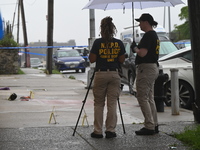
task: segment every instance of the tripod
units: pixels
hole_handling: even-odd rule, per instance
[[[87,97],[92,84],[93,79],[95,74],[95,71],[94,71],[92,77],[91,78],[90,85],[89,83],[88,89],[85,96],[84,100],[82,101],[83,103],[81,110],[79,114],[77,122],[74,130],[73,135],[74,136],[79,122],[83,109],[86,102]]]
[[[79,114],[75,127],[74,131],[72,135],[74,136],[79,122],[83,109],[86,102],[87,97],[92,84],[93,78],[94,80],[95,71],[94,71],[92,76],[91,79],[90,83],[88,87],[88,89],[85,96],[84,100],[81,102],[83,102],[80,113]],[[125,135],[125,129],[123,119],[120,105],[119,101],[119,97],[117,100],[118,102],[120,114],[123,128],[123,129]],[[121,88],[122,91],[123,85],[122,83],[120,88]]]
[[[126,133],[125,130],[123,119],[120,105],[119,98],[117,100],[118,102],[119,110],[122,124],[124,135]],[[120,86],[121,92],[123,90],[123,86],[125,85],[121,84],[121,88]]]

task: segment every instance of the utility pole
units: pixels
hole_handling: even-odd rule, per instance
[[[90,32],[90,36],[88,41],[89,49],[90,50],[95,39],[95,11],[94,9],[90,9],[89,12],[89,19],[90,29],[89,27]],[[85,88],[88,88],[91,81],[92,76],[94,71],[95,63],[90,63],[90,70],[88,71],[87,82],[87,87]]]
[[[54,4],[54,0],[48,0],[48,10],[47,23],[48,21],[47,26],[47,46],[53,46],[53,22],[54,8],[53,10]],[[53,48],[48,48],[47,51],[47,69],[46,67],[47,74],[52,74],[52,60]]]
[[[18,0],[18,13],[17,26],[17,42],[19,45],[19,29],[20,15],[20,0]]]
[[[13,31],[15,19],[16,11],[17,5],[16,3],[16,7],[14,12],[12,25],[11,32],[12,35],[13,33]]]
[[[166,11],[166,7],[164,7],[164,15],[163,19],[164,17],[163,22],[163,26],[165,29],[165,20],[166,14],[165,16]]]
[[[189,21],[190,25],[191,43],[191,44],[193,60],[193,70],[194,80],[195,92],[196,96],[195,97],[195,101],[193,105],[193,110],[194,118],[197,123],[200,123],[200,77],[199,79],[200,73],[200,61],[199,63],[200,57],[200,50],[199,52],[200,46],[199,40],[200,38],[200,12],[199,14],[200,6],[200,0],[188,0]]]
[[[24,43],[24,47],[27,47],[28,45],[27,33],[26,26],[25,16],[24,9],[23,0],[20,0],[21,11],[22,21],[23,31]],[[30,59],[29,50],[27,49],[25,49],[25,67],[30,67]]]
[[[168,19],[169,23],[168,21],[169,25],[169,37],[171,40],[171,18],[170,7],[168,7]]]
[[[94,9],[90,9],[89,11],[90,19],[90,38],[91,38],[95,37],[95,14]]]

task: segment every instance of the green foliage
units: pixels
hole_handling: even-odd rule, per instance
[[[187,22],[189,17],[188,12],[188,6],[186,6],[181,9],[181,13],[179,14],[180,20],[182,20],[186,19]]]
[[[190,35],[189,22],[187,21],[183,24],[175,27],[175,31],[178,36],[177,38],[177,42],[179,40],[187,39],[190,39]]]
[[[7,34],[7,36],[6,34],[2,40],[0,40],[0,46],[3,47],[17,47],[18,46],[17,42],[15,42],[11,35]]]
[[[61,74],[59,70],[53,69],[52,72],[52,74]],[[45,70],[41,69],[45,72],[44,73],[48,74],[48,72],[45,68]]]
[[[20,69],[18,69],[18,74],[26,74]]]
[[[52,70],[52,74],[61,74],[59,70]]]
[[[185,128],[184,132],[178,134],[176,133],[174,134],[175,138],[176,138],[192,148],[192,149],[196,150],[200,150],[200,125],[195,126],[197,127],[189,127]]]
[[[71,76],[70,74],[69,79],[77,79],[72,75]]]
[[[187,20],[182,24],[177,26],[176,24],[175,26],[175,30],[173,31],[173,35],[175,35],[174,37],[174,41],[177,41],[185,39],[190,39],[190,35],[189,22],[188,7],[189,6],[186,6],[181,9],[181,13],[179,15],[180,20]]]

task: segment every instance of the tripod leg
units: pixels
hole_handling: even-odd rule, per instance
[[[117,99],[120,113],[120,115],[122,123],[123,130],[124,134],[126,133],[125,130],[123,119],[120,105],[119,98]]]
[[[87,97],[92,84],[93,78],[94,78],[95,70],[93,74],[94,75],[92,75],[90,83],[87,91],[85,97],[83,101],[82,100],[83,104],[81,110],[79,114],[77,122],[74,130],[73,135],[74,136],[79,122],[83,109],[86,102]]]
[[[83,109],[85,104],[85,101],[83,101],[83,104],[80,112],[78,118],[76,125],[74,130],[73,135],[74,136],[79,122],[82,112]],[[88,89],[89,91],[89,88]]]

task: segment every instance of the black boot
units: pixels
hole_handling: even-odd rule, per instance
[[[159,125],[158,125],[156,126],[155,127],[155,133],[159,133]]]
[[[105,134],[106,132],[106,138],[113,138],[117,136],[115,132],[106,131]]]
[[[94,138],[103,138],[103,135],[101,134],[97,134],[93,132],[92,134],[91,132],[91,137]]]
[[[156,133],[154,132],[156,131],[145,128],[143,128],[137,131],[135,131],[136,135],[152,135]]]

